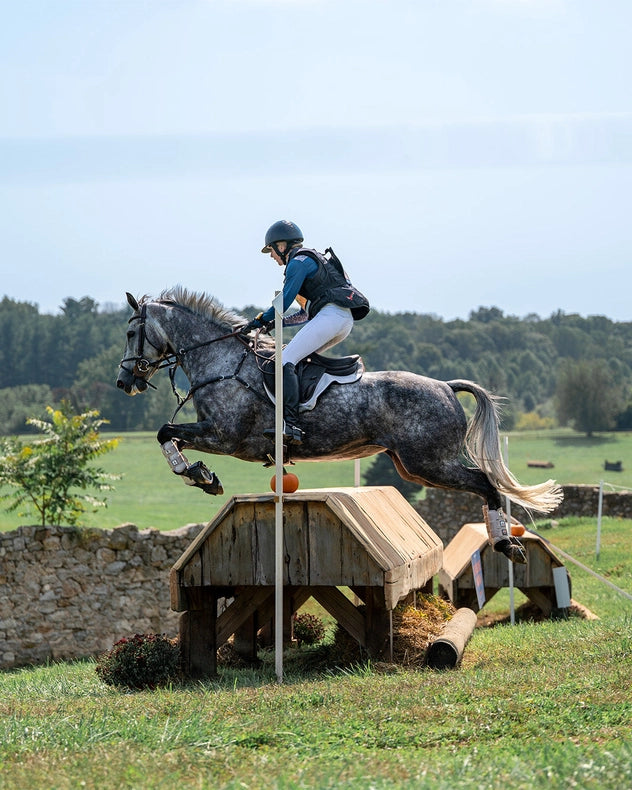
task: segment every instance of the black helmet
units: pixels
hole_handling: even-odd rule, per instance
[[[290,243],[299,243],[303,241],[304,237],[301,230],[295,223],[285,220],[281,220],[274,223],[267,231],[265,237],[265,245],[261,253],[269,253],[271,250],[270,245],[281,241],[285,241]]]

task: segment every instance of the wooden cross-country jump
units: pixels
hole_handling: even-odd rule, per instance
[[[374,657],[388,656],[391,611],[413,591],[425,588],[442,566],[443,549],[440,539],[398,491],[390,486],[304,490],[284,496],[283,629],[285,641],[291,637],[291,616],[312,596]],[[186,674],[194,678],[215,675],[217,649],[235,633],[235,645],[244,657],[256,658],[258,630],[271,621],[274,613],[275,556],[275,506],[273,494],[251,494],[233,497],[202,531],[171,569],[171,608],[180,612],[180,639]],[[357,607],[341,588],[349,588],[362,603]]]

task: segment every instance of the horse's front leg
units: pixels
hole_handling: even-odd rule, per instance
[[[169,424],[163,425],[157,435],[163,453],[172,471],[181,477],[186,484],[200,488],[206,493],[212,495],[223,495],[223,487],[217,475],[212,471],[201,461],[191,464],[181,451],[180,447],[185,446],[209,452],[208,434],[205,430],[204,422],[179,425]],[[198,449],[198,441],[205,438],[201,445]]]

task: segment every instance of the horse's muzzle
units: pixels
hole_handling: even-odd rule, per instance
[[[148,387],[147,381],[134,375],[130,372],[124,369],[121,369],[117,378],[117,388],[121,389],[128,395],[132,396],[144,392]]]

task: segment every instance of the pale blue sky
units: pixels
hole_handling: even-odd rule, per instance
[[[507,314],[548,316],[556,310],[630,320],[632,125],[630,34],[632,5],[628,0],[85,0],[0,0],[0,296],[37,303],[42,311],[56,312],[65,297],[91,296],[101,304],[122,304],[125,291],[154,294],[177,283],[211,293],[228,306],[269,303],[281,283],[281,270],[259,251],[267,225],[283,217],[298,222],[313,247],[333,246],[357,284],[380,310],[436,313],[446,319],[464,317],[480,306],[497,306]]]

